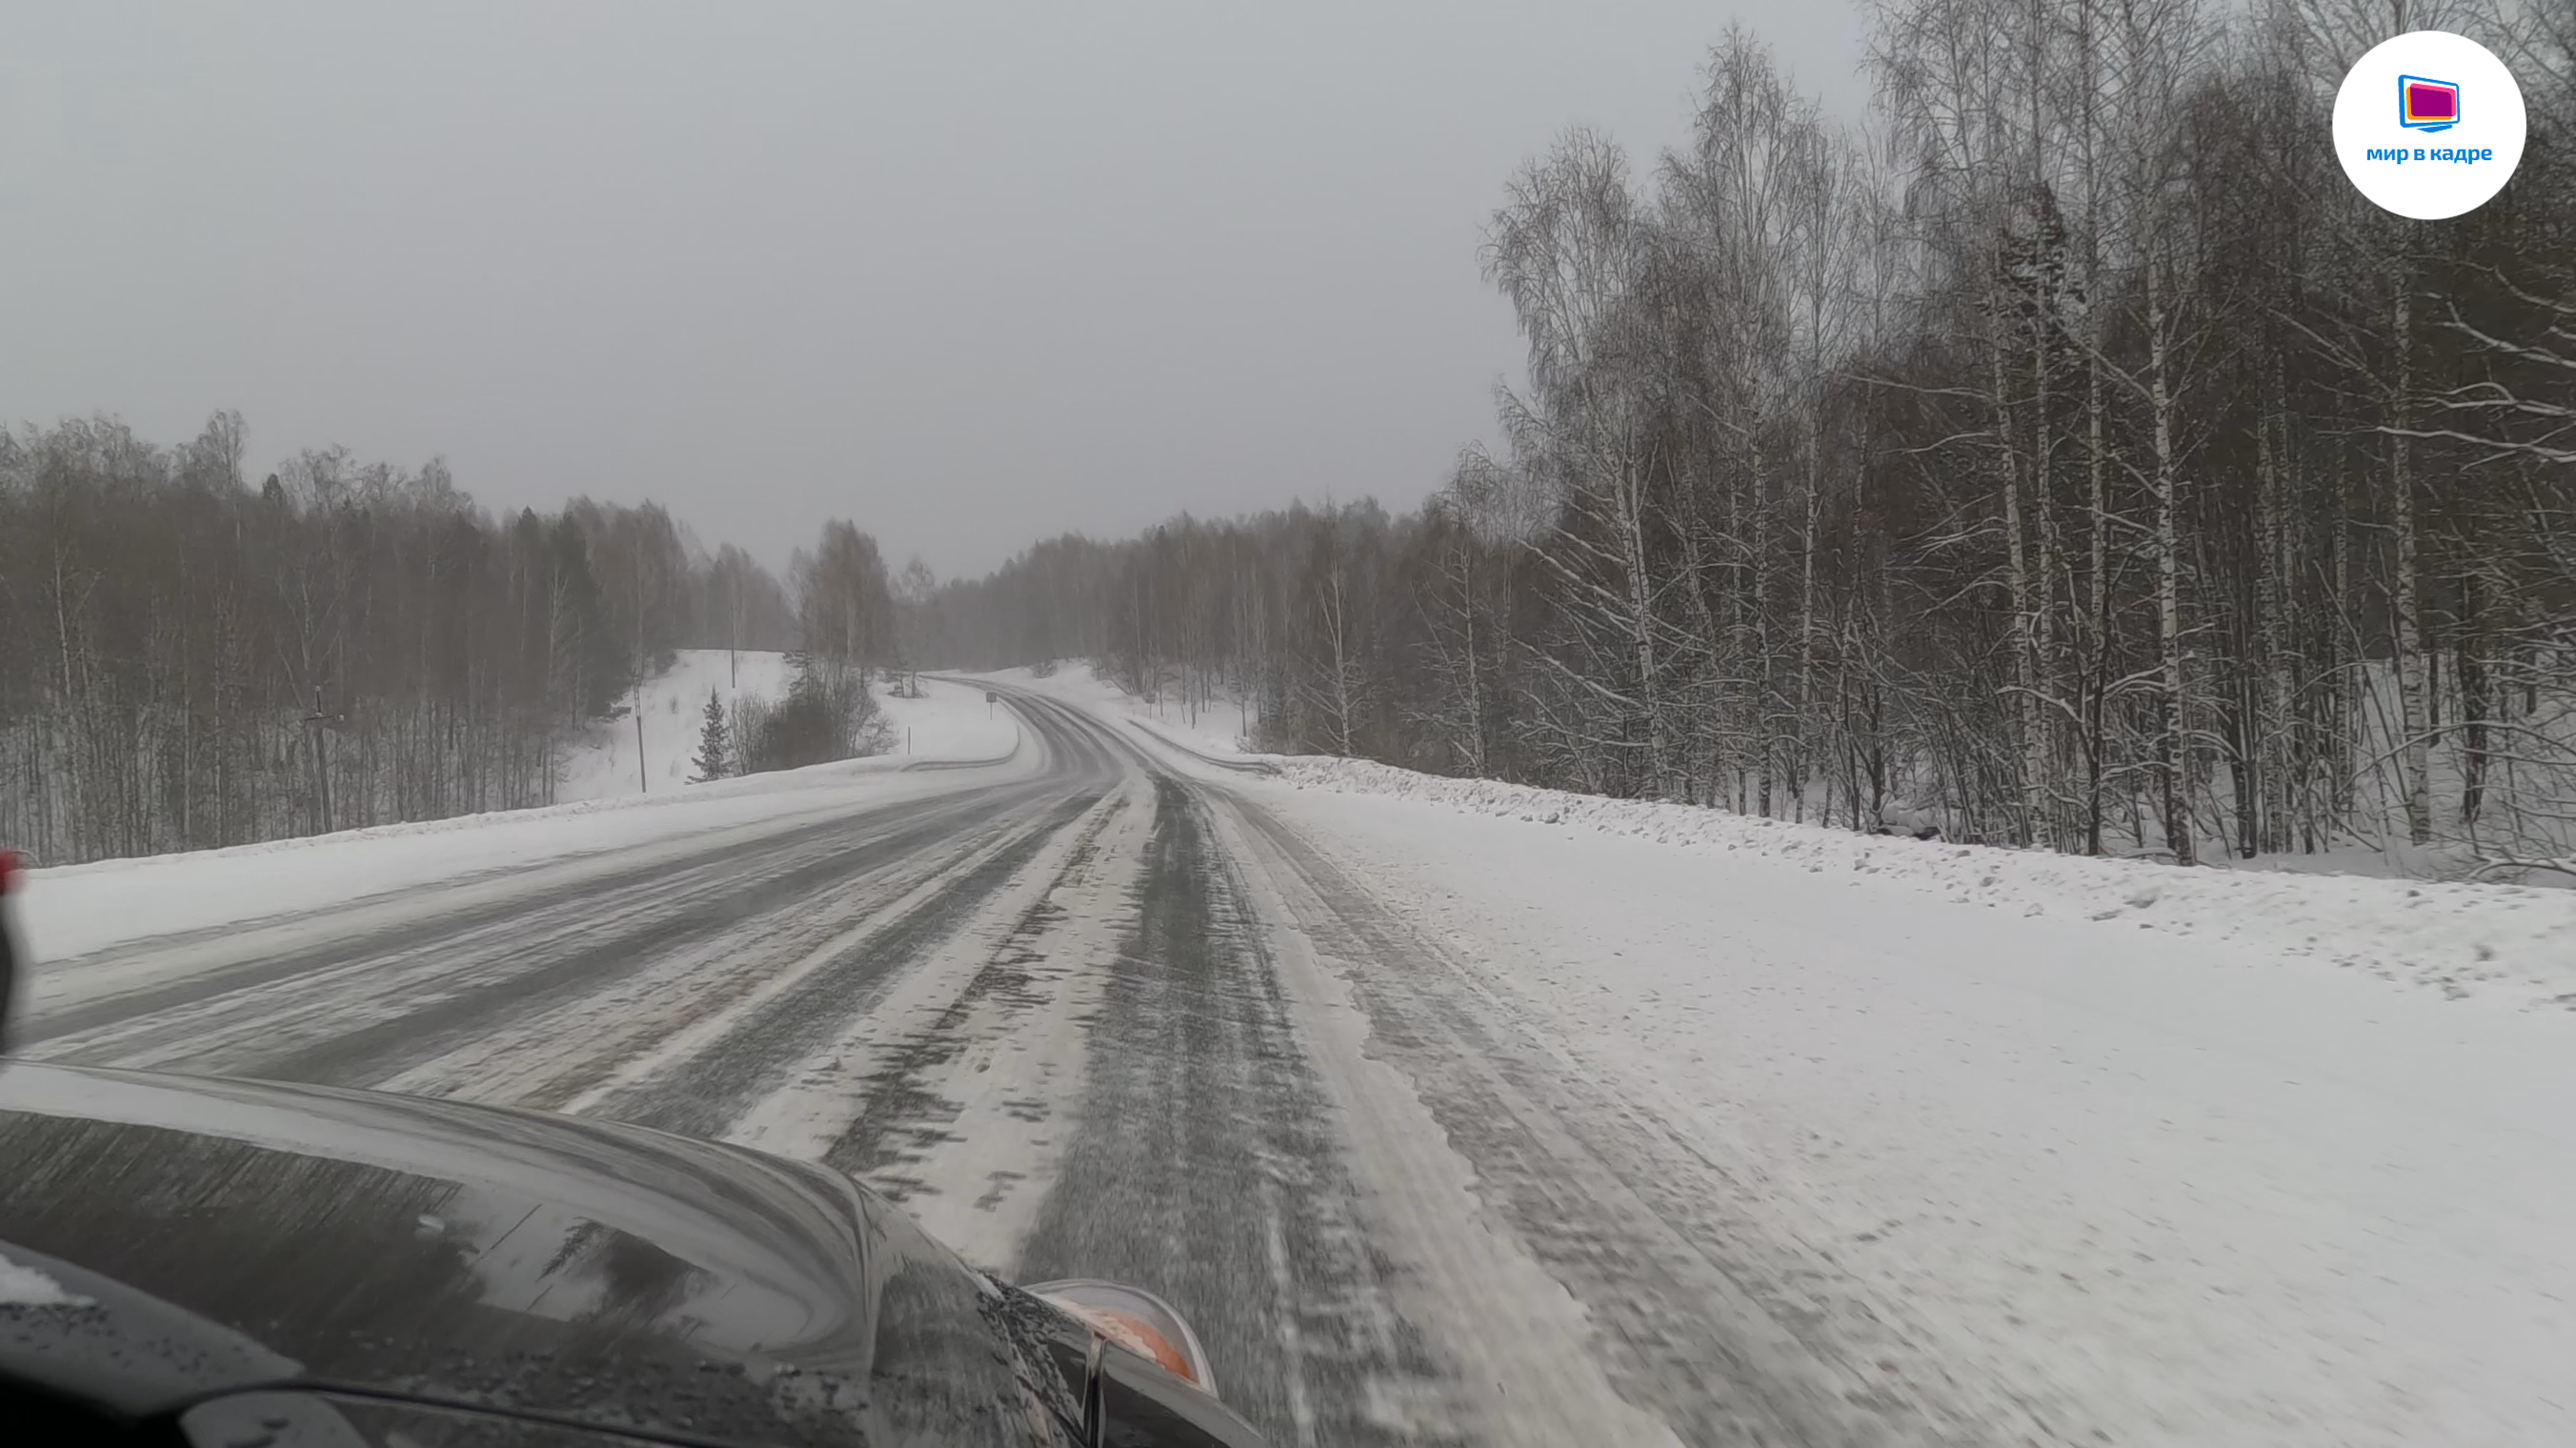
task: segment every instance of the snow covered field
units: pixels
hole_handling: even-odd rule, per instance
[[[641,704],[644,771],[637,769],[637,730],[633,717],[593,724],[588,736],[564,752],[557,783],[556,800],[572,802],[678,790],[693,776],[704,705],[711,689],[730,708],[739,698],[754,697],[776,700],[785,697],[789,676],[783,653],[772,651],[681,650],[671,670],[643,686]]]
[[[555,797],[564,803],[681,790],[694,775],[705,705],[711,691],[729,709],[742,697],[783,701],[791,676],[784,654],[773,651],[680,650],[673,667],[642,689],[644,771],[639,779],[635,722],[633,717],[594,725],[588,738],[566,752]],[[922,699],[894,698],[882,682],[871,683],[888,728],[888,753],[924,759],[982,759],[1010,752],[1016,727],[1009,713],[986,706],[979,691],[924,679]]]
[[[984,699],[981,690],[924,677],[918,681],[924,697],[915,699],[892,696],[882,684],[875,685],[879,707],[887,723],[889,751],[895,756],[916,761],[951,761],[991,759],[1011,753],[1020,744],[1021,723],[1008,708]]]

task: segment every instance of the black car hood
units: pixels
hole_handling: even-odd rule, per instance
[[[0,1304],[0,1365],[79,1313],[114,1314],[129,1297],[170,1309],[155,1333],[196,1318],[229,1340],[199,1345],[196,1374],[127,1374],[125,1412],[165,1410],[155,1397],[282,1380],[521,1413],[682,1440],[730,1444],[1028,1444],[1031,1408],[1003,1324],[1014,1310],[1002,1292],[873,1196],[830,1172],[737,1149],[603,1123],[443,1101],[250,1082],[0,1063],[0,1256],[49,1257],[83,1270],[85,1307]]]

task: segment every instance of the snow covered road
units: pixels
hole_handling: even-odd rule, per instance
[[[34,1056],[367,1086],[604,1115],[825,1161],[874,1182],[974,1259],[1018,1276],[1112,1275],[1170,1295],[1203,1329],[1228,1398],[1282,1444],[2537,1443],[2567,1441],[2576,1252],[2558,1229],[2576,1179],[2568,1016],[2451,1001],[2417,986],[2079,919],[2038,919],[1905,895],[1875,879],[1462,812],[1429,800],[1315,791],[1208,756],[1061,681],[996,685],[1029,728],[1025,751],[954,771],[859,770],[718,786],[651,811],[494,821],[437,843],[314,844],[312,871],[377,890],[281,885],[277,863],[191,856],[38,878],[31,934],[91,947],[44,966],[22,1038]],[[391,853],[482,865],[383,890]]]

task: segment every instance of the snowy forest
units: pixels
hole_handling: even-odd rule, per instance
[[[414,472],[310,450],[254,483],[238,414],[168,447],[102,417],[0,434],[0,838],[56,864],[546,803],[563,749],[684,647],[797,650],[805,693],[741,728],[742,768],[812,761],[859,748],[871,664],[988,668],[1084,657],[1140,693],[1246,704],[1258,745],[1875,831],[2180,861],[2377,848],[2417,869],[2576,875],[2576,7],[2385,0],[1892,0],[1874,12],[1869,116],[1832,119],[1745,33],[1714,47],[1687,144],[1647,158],[1576,128],[1499,185],[1480,264],[1528,341],[1527,378],[1498,392],[1498,427],[1418,510],[1348,502],[1033,545],[991,576],[936,585],[918,564],[892,576],[869,535],[838,522],[780,578],[735,547],[702,548],[659,507],[592,503],[493,517],[435,462]],[[2388,34],[2433,26],[2479,37],[2520,77],[2532,124],[2520,172],[2494,201],[2449,222],[2401,221],[2356,194],[2328,146],[2333,89],[2353,59]],[[1401,480],[1316,478],[1311,495],[1354,499]]]
[[[2241,9],[2189,0],[1899,0],[1877,11],[1870,63],[1879,99],[1865,125],[1831,121],[1742,33],[1715,48],[1689,144],[1643,159],[1578,128],[1506,181],[1481,261],[1528,339],[1528,382],[1499,396],[1501,448],[1467,450],[1448,485],[1417,513],[1344,504],[1214,524],[1183,517],[1128,542],[1056,539],[910,613],[922,657],[985,666],[1097,656],[1134,689],[1247,700],[1260,745],[1859,828],[2176,861],[2376,847],[2416,868],[2576,875],[2576,288],[2576,7],[2288,0]],[[2446,223],[2409,222],[2376,210],[2348,185],[2328,144],[2335,85],[2371,44],[2416,27],[2479,37],[2520,77],[2532,130],[2516,179],[2484,208]]]
[[[344,450],[306,451],[254,487],[243,475],[244,421],[225,412],[182,447],[157,447],[111,419],[0,434],[0,837],[49,863],[216,847],[321,831],[549,803],[564,746],[623,710],[622,698],[684,648],[802,650],[797,693],[750,711],[740,747],[746,768],[786,767],[858,749],[870,698],[854,681],[891,646],[892,604],[875,541],[847,523],[833,523],[783,582],[736,547],[698,548],[661,508],[575,501],[556,514],[493,518],[457,489],[442,463],[411,471],[354,461]]]

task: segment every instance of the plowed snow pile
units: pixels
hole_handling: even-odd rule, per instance
[[[1742,1229],[1705,1245],[1760,1299],[1813,1304],[1784,1320],[1794,1330],[1838,1316],[1881,1324],[1907,1362],[1936,1364],[1960,1402],[1993,1404],[1995,1432],[1952,1440],[2141,1446],[2576,1444],[2576,1010],[2576,892],[2185,870],[1842,834],[1689,809],[1415,775],[1366,763],[1289,758],[1281,780],[1236,780],[1422,929],[1427,949],[1521,1019],[1529,1048],[1582,1069],[1709,1167],[1692,1189]]]
[[[933,794],[952,785],[908,770],[910,766],[991,761],[994,771],[1034,771],[1040,751],[1018,748],[1020,724],[1008,710],[987,705],[980,689],[923,680],[923,698],[889,698],[878,683],[890,753],[810,767],[689,784],[707,689],[734,697],[725,650],[690,650],[672,672],[644,689],[647,793],[638,779],[632,718],[601,724],[567,754],[557,805],[391,824],[191,853],[108,860],[33,872],[22,916],[40,977],[61,961],[146,938],[432,889],[478,873],[527,869],[575,856],[662,842],[684,843],[705,834],[846,809],[903,793]],[[788,675],[781,655],[742,653],[742,692],[782,697]]]
[[[2225,941],[2283,956],[2315,960],[2511,1004],[2576,1009],[2576,890],[2204,869],[1858,834],[1674,804],[1621,800],[1488,781],[1435,777],[1361,760],[1294,756],[1276,759],[1288,781],[1305,788],[1420,799],[1479,814],[1666,843],[1725,856],[1751,856],[1825,875],[1852,875],[1898,889],[2032,917],[2075,918],[2203,941]]]

